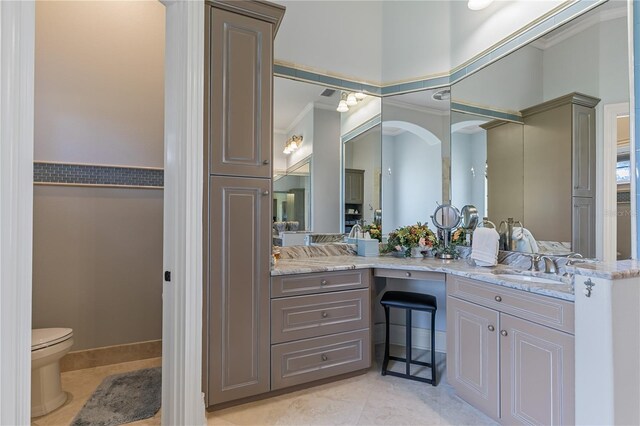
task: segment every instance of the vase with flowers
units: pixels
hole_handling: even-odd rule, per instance
[[[404,257],[412,256],[413,257],[423,257],[425,253],[431,250],[437,243],[437,238],[433,232],[429,229],[427,225],[419,222],[417,224],[399,228],[389,233],[387,243],[383,250],[386,253],[392,253],[397,256]]]
[[[373,224],[367,225],[363,227],[363,233],[364,233],[368,232],[372,240],[373,239],[377,239],[380,243],[382,240],[382,236],[381,227],[374,223]]]

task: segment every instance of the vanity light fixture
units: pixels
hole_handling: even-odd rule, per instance
[[[451,92],[449,88],[447,88],[436,92],[432,95],[432,99],[439,101],[445,101],[450,99],[451,97]]]
[[[341,99],[339,102],[337,109],[338,112],[345,112],[349,111],[349,107],[357,105],[361,101],[366,98],[366,94],[362,92],[344,92],[344,90],[341,94]]]
[[[284,147],[283,152],[288,155],[289,154],[297,150],[301,145],[303,140],[303,136],[301,135],[293,135],[286,141]]]
[[[337,111],[342,113],[343,112],[347,112],[349,109],[346,99],[347,99],[347,95],[346,92],[342,92],[340,101],[337,108]]]
[[[484,9],[485,8],[489,6],[493,1],[494,0],[468,0],[468,8],[475,11]]]

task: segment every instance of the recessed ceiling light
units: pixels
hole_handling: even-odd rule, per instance
[[[450,100],[451,96],[450,90],[451,89],[447,88],[434,93],[431,98],[438,101],[445,101]]]
[[[494,0],[468,0],[468,8],[472,10],[481,10],[489,6],[493,1]]]

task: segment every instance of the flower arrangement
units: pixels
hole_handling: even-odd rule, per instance
[[[391,252],[403,252],[405,257],[411,255],[411,248],[416,247],[422,247],[426,250],[434,247],[437,243],[437,238],[434,233],[430,230],[426,224],[421,224],[419,221],[417,224],[399,228],[389,233],[387,245],[382,251],[386,253]]]
[[[452,245],[465,245],[466,243],[466,232],[464,228],[459,227],[452,232],[451,241],[450,241]]]
[[[374,223],[374,224],[367,225],[363,227],[363,232],[369,232],[369,234],[372,239],[376,239],[381,242],[382,240],[382,231],[380,227]]]

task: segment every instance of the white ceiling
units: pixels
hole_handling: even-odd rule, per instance
[[[276,39],[274,55],[276,60],[319,72],[377,84],[419,79],[448,72],[559,5],[564,0],[528,0],[496,1],[483,11],[470,11],[464,0],[450,1],[437,0],[423,1],[389,0],[381,1],[275,0],[288,8]]]
[[[287,133],[288,128],[309,103],[313,103],[335,109],[340,99],[340,92],[338,89],[330,98],[319,95],[328,87],[276,77],[274,80],[274,131],[278,133]]]

